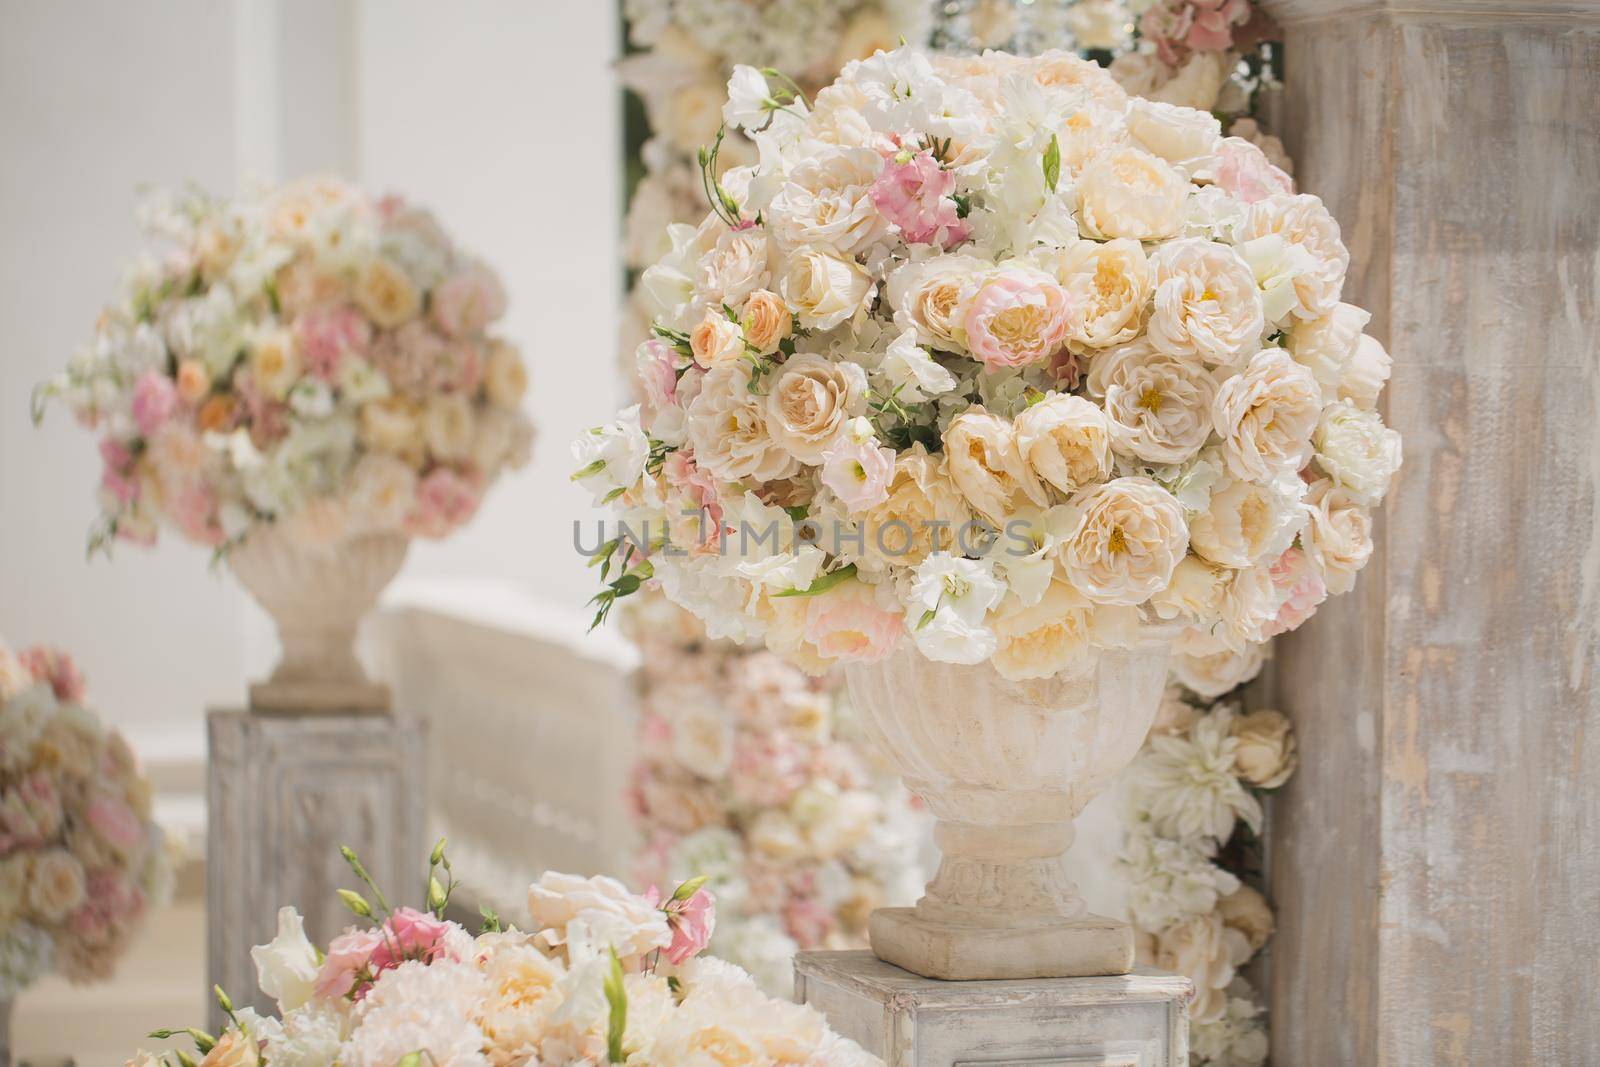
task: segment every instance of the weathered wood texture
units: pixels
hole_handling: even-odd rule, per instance
[[[1345,297],[1374,311],[1373,331],[1395,355],[1386,417],[1405,436],[1406,466],[1383,508],[1379,553],[1357,589],[1281,644],[1265,687],[1294,716],[1304,759],[1275,809],[1270,877],[1280,916],[1270,967],[1274,1060],[1280,1064],[1587,1063],[1600,1046],[1600,736],[1596,672],[1600,652],[1600,130],[1600,1],[1520,4],[1267,0],[1286,26],[1285,137],[1303,187],[1322,196],[1341,222],[1354,258]]]

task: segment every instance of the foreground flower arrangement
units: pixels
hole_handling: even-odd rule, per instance
[[[371,895],[340,891],[348,907],[371,925],[350,928],[321,951],[310,943],[294,908],[281,910],[276,940],[253,950],[261,989],[279,1003],[277,1018],[234,1007],[223,990],[216,993],[229,1023],[219,1036],[196,1030],[155,1030],[158,1039],[185,1033],[195,1041],[202,1067],[342,1064],[351,1067],[474,1067],[512,1064],[569,1065],[622,1064],[684,1067],[712,1063],[779,1063],[822,1067],[868,1067],[881,1062],[830,1031],[815,1010],[768,998],[739,967],[700,955],[715,924],[714,903],[698,878],[664,898],[653,888],[637,896],[612,879],[547,873],[529,889],[530,930],[510,928],[486,910],[483,931],[476,937],[444,917],[453,885],[442,841],[430,858],[426,910],[391,906],[351,852],[345,856]],[[140,1052],[129,1067],[154,1067],[168,1058]],[[195,1064],[187,1051],[171,1053],[179,1067]]]
[[[151,789],[125,739],[84,704],[84,680],[67,654],[39,647],[15,655],[0,641],[0,1004],[53,971],[79,983],[107,978],[153,906],[159,906],[170,889],[171,871],[162,833],[151,819]]]
[[[649,596],[627,614],[627,623],[642,652],[640,754],[627,800],[644,842],[636,869],[640,880],[664,883],[694,870],[708,875],[718,901],[718,920],[709,951],[744,968],[773,996],[786,996],[792,987],[792,956],[800,949],[865,947],[867,916],[874,907],[912,903],[924,878],[918,853],[928,836],[926,816],[912,809],[909,797],[858,732],[840,685],[815,681],[769,652],[742,649],[728,641],[708,641],[698,622],[657,596]]]
[[[519,408],[527,377],[517,350],[487,332],[505,310],[505,295],[494,273],[456,248],[430,215],[396,198],[377,199],[334,179],[307,179],[228,201],[195,194],[155,199],[143,214],[146,231],[167,244],[160,257],[139,261],[96,325],[95,338],[36,399],[36,419],[44,401],[59,396],[99,438],[101,516],[91,534],[91,547],[105,547],[113,538],[152,544],[163,521],[203,546],[229,547],[259,525],[274,524],[302,548],[327,549],[370,533],[442,538],[471,518],[487,488],[502,471],[525,463],[532,431]]]
[[[600,614],[652,576],[716,636],[756,640],[810,669],[880,661],[905,639],[931,660],[990,663],[1008,680],[1051,677],[1094,649],[1128,647],[1153,627],[1179,626],[1178,651],[1197,660],[1248,657],[1260,641],[1300,625],[1329,593],[1346,591],[1371,552],[1370,519],[1400,461],[1400,442],[1374,411],[1390,359],[1363,330],[1369,314],[1338,299],[1349,259],[1334,219],[1247,140],[1225,137],[1207,113],[1133,98],[1099,67],[1069,54],[928,59],[903,49],[853,64],[814,101],[778,103],[757,71],[736,70],[724,116],[754,136],[762,162],[716,177],[716,146],[702,155],[712,212],[698,228],[675,227],[672,252],[643,275],[657,334],[636,353],[645,403],[576,442],[577,479],[618,510],[626,528],[602,546]]]

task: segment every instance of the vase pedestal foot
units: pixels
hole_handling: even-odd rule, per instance
[[[1031,926],[1003,928],[962,924],[924,917],[912,908],[890,908],[874,910],[868,923],[872,952],[881,960],[923,977],[951,981],[1126,975],[1132,970],[1134,961],[1133,931],[1127,923],[1094,915]]]
[[[386,713],[391,709],[392,697],[389,687],[385,684],[363,680],[343,681],[289,681],[270,680],[251,684],[249,688],[250,711],[265,713],[307,714],[324,713],[341,714]]]

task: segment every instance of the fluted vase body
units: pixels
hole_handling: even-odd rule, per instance
[[[254,710],[301,712],[388,711],[390,704],[389,688],[370,680],[354,654],[359,624],[402,565],[409,541],[398,533],[357,536],[323,551],[301,546],[273,527],[260,527],[227,554],[232,572],[275,621],[282,649],[280,661],[268,680],[251,685],[250,702]]]
[[[1133,964],[1132,929],[1120,921],[1091,915],[1064,867],[1063,856],[1073,842],[1073,820],[1138,753],[1158,709],[1166,678],[1171,641],[1155,632],[1135,648],[1094,650],[1069,669],[1048,678],[1020,681],[1005,680],[988,662],[968,666],[929,661],[907,643],[880,663],[847,668],[849,691],[867,732],[893,761],[911,791],[927,804],[937,819],[935,837],[942,855],[939,869],[914,909],[881,909],[871,916],[872,948],[882,959],[925,976],[952,980],[1126,974]]]

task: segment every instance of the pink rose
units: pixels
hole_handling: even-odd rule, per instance
[[[1271,162],[1257,145],[1238,137],[1228,137],[1221,140],[1217,153],[1216,184],[1231,196],[1245,203],[1254,203],[1276,194],[1292,194],[1294,190],[1293,180],[1288,174]]]
[[[974,357],[993,369],[1020,366],[1050,360],[1065,341],[1072,310],[1070,295],[1047,274],[1022,268],[1004,268],[984,282],[972,300],[965,319],[967,343]]]
[[[1324,580],[1301,549],[1290,547],[1269,568],[1273,584],[1282,602],[1276,617],[1262,628],[1263,639],[1296,629],[1313,615],[1328,594]]]
[[[957,204],[951,198],[955,185],[955,173],[942,168],[930,149],[913,153],[905,149],[890,157],[871,188],[870,195],[879,212],[899,229],[904,240],[910,244],[937,243],[948,250],[971,235],[971,226],[959,217]]]
[[[1200,52],[1216,52],[1225,51],[1234,45],[1233,26],[1247,22],[1250,16],[1250,0],[1190,0],[1192,21],[1183,42],[1190,50]]]
[[[17,656],[21,664],[35,679],[49,684],[58,700],[73,703],[82,703],[85,689],[84,678],[70,655],[60,650],[39,646],[24,651]]]
[[[88,823],[98,836],[123,856],[130,857],[141,851],[146,841],[146,830],[138,815],[121,800],[103,793],[96,793],[88,803],[85,813]]]
[[[176,388],[170,378],[156,370],[148,370],[136,381],[132,401],[132,416],[142,435],[147,437],[151,436],[170,419],[176,410],[178,401]]]
[[[447,278],[432,291],[429,302],[431,318],[446,335],[459,338],[480,334],[488,324],[504,314],[506,306],[506,295],[495,274],[480,264],[473,264],[462,271]]]
[[[888,487],[894,473],[895,455],[894,450],[878,445],[875,438],[863,442],[843,437],[824,454],[821,475],[822,483],[834,492],[852,515],[869,509],[888,499]]]
[[[453,925],[428,913],[408,907],[401,907],[394,910],[380,928],[380,939],[370,958],[373,971],[378,972],[411,960],[431,962],[444,952],[443,940]]]
[[[681,450],[668,454],[663,464],[662,473],[668,484],[681,493],[702,513],[695,525],[697,533],[703,533],[701,549],[715,549],[721,542],[724,514],[713,476],[695,463],[692,452]]]
[[[317,976],[316,996],[326,999],[332,999],[349,996],[359,996],[365,985],[374,976],[371,966],[372,956],[381,943],[382,935],[376,930],[363,930],[351,927],[330,943],[322,966]]]
[[[124,444],[106,437],[100,443],[100,452],[104,467],[101,480],[101,488],[125,508],[135,502],[139,495],[139,484],[132,471],[133,462],[131,454]]]
[[[480,502],[478,490],[472,481],[444,466],[433,471],[418,483],[414,505],[405,522],[406,531],[414,536],[437,539],[444,537],[473,517]]]
[[[894,650],[903,630],[902,615],[878,607],[870,587],[856,580],[848,580],[826,592],[811,598],[806,612],[804,636],[824,658],[846,662],[876,663]]]
[[[312,375],[328,383],[337,382],[341,365],[346,358],[364,356],[372,336],[372,324],[359,312],[347,304],[314,308],[296,319],[294,328],[307,368]]]
[[[652,884],[642,896],[651,907],[660,906],[667,918],[673,939],[663,953],[674,966],[682,964],[706,948],[715,926],[715,904],[713,895],[702,887],[685,900],[669,900],[662,907],[660,891]]]

